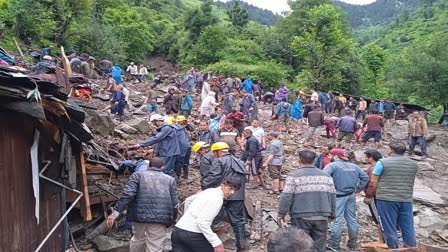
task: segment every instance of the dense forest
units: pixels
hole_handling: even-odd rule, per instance
[[[379,0],[374,4],[356,7],[327,0],[302,0],[290,1],[291,12],[282,17],[277,17],[276,25],[266,25],[266,20],[251,21],[250,13],[255,11],[239,1],[232,1],[224,7],[211,1],[191,0],[49,0],[45,1],[25,0],[0,0],[0,45],[8,50],[15,50],[14,37],[23,45],[34,48],[46,47],[51,44],[91,54],[99,59],[106,58],[124,65],[131,60],[139,62],[152,55],[163,56],[183,69],[193,66],[223,74],[261,79],[270,87],[285,83],[293,89],[308,89],[334,90],[376,98],[391,98],[398,101],[416,103],[438,111],[448,102],[448,4],[446,0]]]
[[[245,2],[240,2],[240,6],[244,9],[248,11],[249,16],[249,20],[265,25],[275,25],[280,17],[278,14],[275,14],[271,11],[264,9],[262,9],[252,5]],[[231,1],[225,2],[217,1],[213,4],[224,9],[229,9],[233,7],[233,2]],[[206,0],[201,0],[204,1],[208,1]]]
[[[347,13],[347,17],[352,27],[357,28],[361,26],[380,25],[385,25],[402,14],[402,13],[408,11],[412,11],[421,5],[426,1],[418,0],[378,0],[370,4],[366,5],[354,5],[339,1],[334,1],[334,5],[342,8]],[[428,0],[426,2],[430,1],[434,2],[434,0]]]

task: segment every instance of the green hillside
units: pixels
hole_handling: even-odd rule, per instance
[[[266,26],[252,21],[245,5],[235,0],[224,9],[218,7],[211,1],[189,0],[59,0],[45,1],[23,0],[0,0],[0,45],[9,50],[15,50],[14,37],[25,47],[42,48],[51,44],[90,54],[98,58],[107,58],[119,64],[126,64],[130,61],[142,62],[146,57],[155,55],[164,57],[184,69],[196,67],[224,74],[263,80],[267,86],[277,86],[283,82],[293,89],[319,89],[324,91],[333,90],[376,98],[392,98],[398,101],[417,103],[432,109],[447,104],[448,68],[447,42],[448,38],[448,3],[444,0],[413,0],[409,2],[398,0],[382,0],[362,8],[339,4],[335,6],[332,0],[304,0],[290,1],[291,13],[287,16],[278,18],[275,25]],[[397,8],[389,13],[374,13],[378,8],[398,3],[412,3],[406,8]],[[356,26],[350,23],[362,19],[364,13],[367,21]],[[265,21],[273,17],[266,14]]]
[[[444,1],[434,1],[429,4],[424,4],[413,10],[403,12],[400,16],[384,26],[372,26],[355,29],[356,36],[362,46],[361,51],[369,52],[371,57],[375,52],[384,56],[384,60],[376,76],[370,71],[368,77],[368,84],[364,91],[378,97],[389,97],[408,102],[418,103],[430,107],[435,107],[448,102],[448,60],[446,51],[448,47],[448,3]]]

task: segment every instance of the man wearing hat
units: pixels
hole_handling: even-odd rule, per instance
[[[188,174],[189,162],[191,154],[191,143],[188,132],[185,127],[186,127],[188,122],[185,116],[181,115],[176,117],[174,125],[173,123],[173,127],[176,131],[176,133],[178,140],[180,149],[180,153],[176,161],[175,166],[175,171],[177,176],[179,177],[183,174],[182,178],[188,179]]]
[[[138,70],[138,66],[137,65],[136,66],[134,62],[130,62],[130,65],[127,67],[126,72],[129,72],[130,76],[131,74],[132,80],[135,84],[137,82],[137,78],[139,74]]]
[[[245,227],[245,220],[244,215],[245,207],[244,203],[245,197],[245,189],[246,173],[243,162],[239,160],[229,153],[229,145],[224,142],[219,142],[212,145],[211,150],[215,156],[211,167],[207,176],[203,178],[201,185],[203,189],[213,188],[219,186],[227,177],[234,176],[238,178],[242,181],[241,188],[233,195],[225,200],[223,207],[229,218],[236,240],[237,251],[248,251],[249,246],[246,240]]]
[[[165,123],[165,118],[159,114],[155,114],[150,117],[150,121],[153,125],[157,127],[157,134],[151,137],[147,140],[140,144],[135,145],[131,148],[137,148],[155,145],[154,151],[156,156],[160,157],[164,162],[164,167],[163,172],[172,176],[174,176],[174,165],[180,152],[179,144],[177,136],[176,131],[173,127]]]
[[[198,155],[201,179],[201,189],[204,190],[203,184],[203,180],[208,174],[211,167],[212,163],[215,158],[214,154],[210,151],[210,147],[211,147],[209,143],[202,141],[201,141],[194,144],[192,150]]]
[[[357,244],[359,227],[357,222],[356,209],[356,194],[364,190],[369,181],[369,177],[360,167],[349,161],[349,159],[346,155],[345,150],[336,148],[330,151],[330,155],[333,162],[329,164],[325,167],[324,172],[328,173],[333,179],[336,191],[336,217],[331,226],[331,248],[337,252],[341,251],[340,245],[341,239],[343,217],[347,223],[349,238],[347,247],[352,250],[357,250],[358,248]]]
[[[37,64],[34,69],[37,74],[46,74],[50,72],[50,68],[54,66],[55,65],[53,61],[52,63],[52,57],[48,55],[44,55],[46,56],[43,56],[42,61]]]

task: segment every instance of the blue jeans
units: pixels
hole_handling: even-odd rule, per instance
[[[422,155],[426,156],[427,154],[427,148],[426,139],[422,136],[412,136],[411,139],[410,148],[409,146],[409,151],[411,154],[414,150],[416,144],[419,144],[421,149]]]
[[[179,176],[179,177],[183,174],[184,177],[188,177],[189,173],[189,168],[191,152],[191,147],[190,147],[185,150],[185,152],[183,156],[179,155],[176,160],[174,168],[177,176]]]
[[[403,238],[404,244],[409,247],[417,247],[414,225],[413,212],[413,206],[411,202],[397,202],[378,200],[377,198],[377,204],[378,212],[380,216],[385,241],[387,244],[389,249],[395,249],[399,248],[399,243],[397,231],[397,227],[401,230]]]
[[[176,156],[160,157],[164,162],[164,167],[163,172],[167,174],[170,174],[174,172],[174,166],[176,161],[178,157],[178,155],[174,155]]]
[[[157,103],[148,103],[146,106],[146,113],[148,113],[148,114],[152,112],[154,112],[158,114],[160,114],[159,110],[158,109]]]
[[[356,211],[356,196],[354,193],[350,195],[343,197],[336,197],[336,217],[331,226],[331,247],[339,252],[340,250],[341,235],[342,229],[342,224],[344,218],[346,222],[348,229],[349,238],[347,246],[351,248],[357,247],[358,233],[359,227],[357,222]]]

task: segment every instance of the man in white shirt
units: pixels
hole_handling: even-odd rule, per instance
[[[144,64],[140,64],[139,74],[138,76],[138,80],[140,83],[145,81],[146,79],[147,74],[148,76],[148,71]]]
[[[239,177],[233,176],[225,178],[219,187],[207,189],[186,199],[185,206],[185,212],[173,230],[171,238],[172,242],[172,251],[181,252],[224,252],[224,247],[222,242],[216,234],[212,231],[211,226],[212,222],[219,213],[222,207],[224,198],[230,197],[232,195],[241,188],[242,182]]]
[[[246,127],[245,129],[249,129],[252,131],[252,135],[258,140],[263,149],[267,148],[266,147],[266,143],[265,132],[263,128],[259,126],[259,122],[257,119],[253,119],[251,122],[251,126]]]
[[[132,77],[133,82],[136,82],[138,77],[138,73],[139,75],[137,64],[136,66],[134,62],[130,62],[130,65],[127,67],[126,72],[129,72]]]
[[[319,97],[318,90],[313,89],[312,91],[311,100],[313,104],[318,105],[319,105]]]

